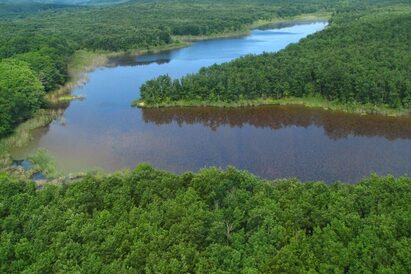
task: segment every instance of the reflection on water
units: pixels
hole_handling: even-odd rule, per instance
[[[126,55],[120,56],[110,57],[106,65],[106,67],[116,67],[120,66],[124,67],[131,66],[131,67],[136,66],[142,66],[152,64],[157,64],[159,65],[169,63],[171,59],[171,54],[170,50],[165,52],[154,54],[148,54],[140,56],[130,55]]]
[[[387,117],[380,115],[361,115],[330,111],[312,108],[307,108],[300,106],[262,106],[258,107],[224,108],[209,107],[175,108],[143,109],[143,118],[145,122],[160,125],[168,124],[175,122],[181,126],[184,124],[201,124],[208,127],[213,130],[226,126],[235,127],[242,127],[245,125],[251,125],[257,128],[262,128],[279,129],[292,126],[305,127],[314,126],[323,128],[326,135],[330,138],[335,140],[348,137],[349,135],[356,136],[366,136],[370,137],[377,136],[383,137],[389,140],[402,139],[411,139],[411,117]]]
[[[74,101],[67,105],[63,115],[46,127],[35,131],[33,141],[26,147],[13,152],[14,159],[22,159],[40,147],[47,148],[56,160],[59,169],[70,172],[85,170],[96,167],[111,171],[126,167],[131,168],[142,162],[149,162],[157,167],[175,172],[194,171],[207,166],[225,167],[231,165],[247,170],[266,178],[298,177],[303,180],[324,180],[331,182],[338,180],[354,182],[371,173],[402,175],[411,172],[411,118],[391,118],[379,116],[362,116],[295,107],[266,106],[255,108],[222,109],[212,108],[135,109],[129,105],[137,97],[141,84],[162,74],[168,74],[174,78],[196,72],[202,67],[226,62],[244,55],[277,51],[325,27],[326,23],[311,23],[264,31],[255,29],[249,36],[192,43],[190,47],[159,53],[152,53],[136,57],[130,56],[112,58],[107,66],[89,73],[89,82],[73,91],[74,95],[86,97],[84,101]]]

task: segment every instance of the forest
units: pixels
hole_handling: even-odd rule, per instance
[[[411,109],[411,33],[411,13],[409,7],[399,7],[338,10],[330,20],[330,25],[323,31],[310,36],[278,53],[268,53],[256,56],[248,56],[223,64],[201,69],[199,73],[186,76],[181,79],[171,79],[167,74],[147,82],[141,88],[141,97],[146,106],[172,105],[209,104],[221,102],[249,102],[258,99],[270,99],[275,100],[291,97],[311,97],[320,96],[325,99],[343,104],[368,104],[393,108]]]
[[[123,171],[110,176],[90,175],[74,183],[56,186],[48,185],[39,190],[34,183],[16,180],[5,174],[0,174],[0,273],[53,273],[57,272],[106,273],[344,273],[411,273],[411,233],[411,179],[406,177],[400,178],[371,176],[354,185],[338,183],[330,185],[319,182],[302,183],[294,179],[266,181],[244,171],[229,168],[225,171],[214,168],[205,169],[198,172],[176,175],[155,169],[144,163],[132,171]]]

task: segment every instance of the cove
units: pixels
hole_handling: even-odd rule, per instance
[[[15,159],[22,159],[39,148],[46,148],[55,159],[60,170],[72,172],[101,168],[108,171],[124,168],[133,168],[141,162],[148,162],[157,167],[175,172],[194,171],[207,166],[226,167],[230,165],[247,170],[265,178],[297,177],[304,181],[315,180],[354,182],[371,173],[400,175],[411,174],[411,117],[392,118],[375,115],[362,116],[293,106],[267,106],[251,108],[187,108],[143,109],[131,108],[131,103],[138,95],[138,90],[141,84],[162,74],[168,74],[174,78],[197,72],[202,67],[225,62],[249,54],[278,51],[325,27],[325,22],[307,23],[261,30],[253,30],[249,36],[197,42],[186,48],[139,56],[125,56],[112,58],[108,64],[89,73],[89,81],[84,85],[73,90],[75,96],[85,96],[84,100],[71,102],[60,118],[54,121],[47,127],[36,130],[34,140],[26,147],[12,152]]]

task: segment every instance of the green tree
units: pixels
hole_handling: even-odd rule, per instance
[[[3,136],[11,132],[14,127],[19,123],[30,117],[35,111],[39,109],[42,103],[42,98],[44,94],[43,86],[29,67],[28,64],[20,61],[10,60],[2,60],[0,63],[0,125],[0,136]]]

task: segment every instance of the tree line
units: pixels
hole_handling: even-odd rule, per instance
[[[177,175],[157,170],[147,165],[141,165],[133,172],[121,172],[111,176],[89,176],[75,183],[57,186],[47,185],[41,190],[37,189],[34,183],[16,180],[5,174],[0,175],[0,273],[41,273],[68,272],[101,273],[334,273],[410,273],[411,236],[410,232],[411,222],[411,178],[400,178],[371,176],[354,185],[340,184],[327,185],[320,182],[302,183],[295,179],[265,181],[245,172],[230,168],[225,171],[213,168],[203,170],[197,173],[188,173]]]
[[[186,76],[180,79],[172,79],[166,75],[161,76],[142,85],[141,90],[141,97],[147,105],[166,104],[178,101],[231,102],[264,98],[278,99],[289,97],[321,96],[326,99],[347,104],[355,103],[379,105],[386,105],[392,108],[411,108],[411,102],[411,15],[409,7],[402,6],[398,8],[356,9],[343,10],[335,13],[326,29],[308,37],[297,44],[291,45],[277,53],[267,53],[257,56],[251,55],[223,64],[201,69],[198,73]]]

